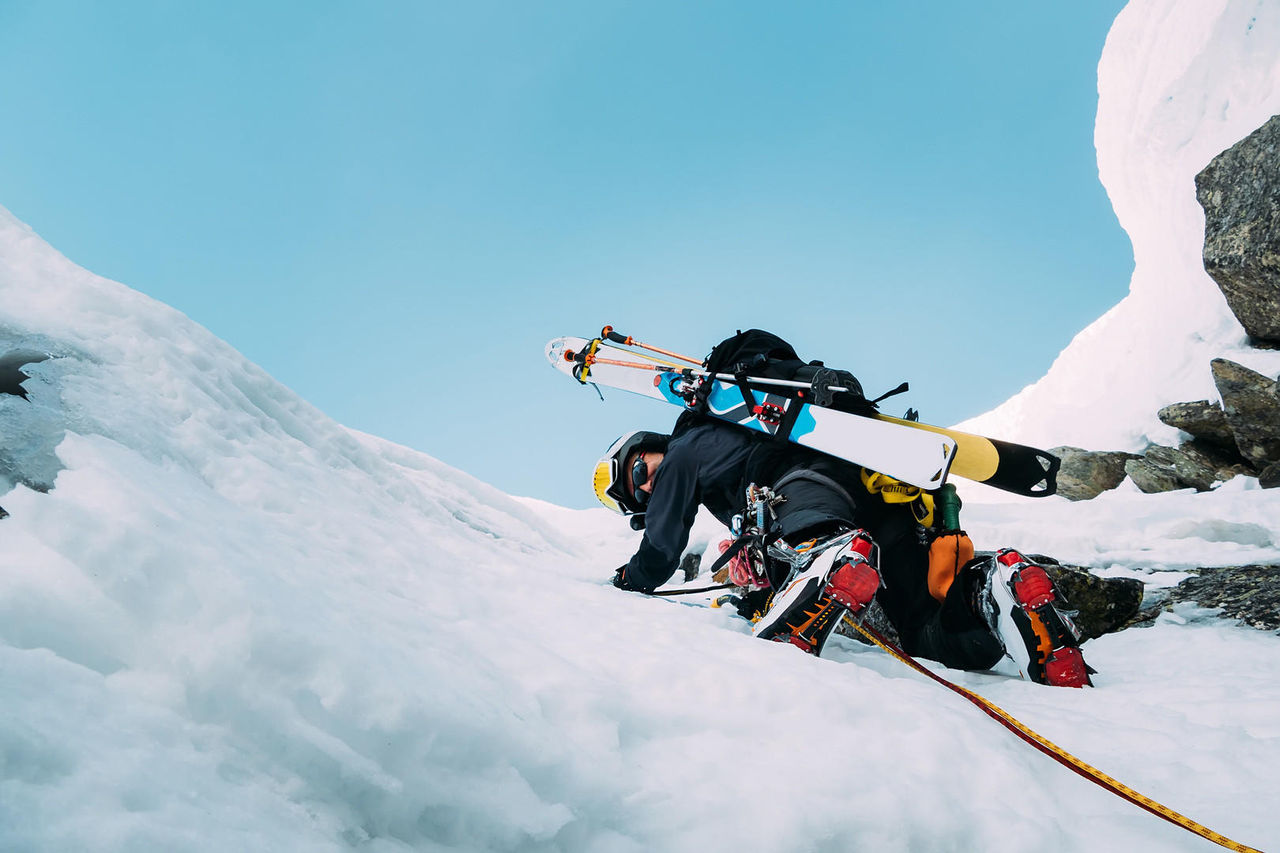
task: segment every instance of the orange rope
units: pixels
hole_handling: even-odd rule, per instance
[[[923,666],[872,628],[858,624],[846,615],[845,621],[880,648],[918,672],[965,698],[1028,744],[1079,775],[1153,814],[1228,849],[1242,853],[1263,853],[1256,849],[1234,841],[1141,794],[1072,755],[1030,729],[984,697],[950,682]]]

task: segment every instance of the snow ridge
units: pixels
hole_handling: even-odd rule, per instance
[[[1212,159],[1280,111],[1280,6],[1259,0],[1132,0],[1117,18],[1107,38],[1099,66],[1099,102],[1095,136],[1100,176],[1118,217],[1133,243],[1135,266],[1128,296],[1072,340],[1043,378],[992,411],[965,422],[959,427],[1048,447],[1067,444],[1093,449],[1141,451],[1150,443],[1177,444],[1177,432],[1156,419],[1158,408],[1173,402],[1217,398],[1208,362],[1224,356],[1271,376],[1280,370],[1280,353],[1248,349],[1243,331],[1201,262],[1204,217],[1195,197],[1194,177]]]

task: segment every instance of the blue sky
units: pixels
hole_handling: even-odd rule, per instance
[[[0,202],[75,262],[181,309],[341,422],[427,452],[509,492],[587,507],[589,466],[620,431],[669,426],[677,411],[615,391],[605,400],[555,374],[541,360],[544,341],[559,334],[592,334],[605,324],[698,356],[738,328],[767,327],[791,339],[802,356],[854,371],[872,394],[909,379],[913,391],[887,404],[892,414],[911,404],[930,422],[953,423],[991,408],[1041,376],[1065,343],[1126,293],[1133,257],[1097,177],[1093,143],[1097,59],[1120,3],[620,2],[118,3],[0,0]]]

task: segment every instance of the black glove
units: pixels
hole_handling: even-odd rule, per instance
[[[653,590],[635,585],[628,580],[627,573],[627,565],[623,565],[616,570],[611,582],[616,587],[623,590],[640,592],[648,594]]]
[[[753,590],[742,596],[737,608],[740,615],[750,621],[754,621],[759,616],[763,615],[769,608],[769,600],[772,593],[771,589],[766,588]]]

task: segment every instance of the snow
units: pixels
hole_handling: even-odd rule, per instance
[[[1280,112],[1280,5],[1266,0],[1132,0],[1114,21],[1099,64],[1099,103],[1095,134],[1100,176],[1121,224],[1132,239],[1135,263],[1129,293],[1120,303],[1080,333],[1057,358],[1046,376],[992,411],[960,424],[961,428],[1043,446],[1073,445],[1093,450],[1142,451],[1150,443],[1177,445],[1179,432],[1156,419],[1158,408],[1176,402],[1218,398],[1208,363],[1222,356],[1270,376],[1280,373],[1280,352],[1249,349],[1244,331],[1203,266],[1204,215],[1195,197],[1194,177],[1215,157]]]
[[[506,495],[424,454],[342,428],[179,312],[73,265],[0,208],[0,350],[35,347],[56,357],[27,368],[30,401],[0,395],[0,460],[53,489],[0,486],[0,657],[0,851],[534,850],[539,851],[867,850],[1206,850],[1211,845],[1081,780],[1027,747],[974,708],[875,649],[838,637],[824,660],[751,638],[748,624],[699,598],[659,599],[617,592],[605,580],[636,546],[636,534],[604,510],[572,510]],[[1275,637],[1182,605],[1152,626],[1093,640],[1085,650],[1099,672],[1094,690],[1056,690],[988,674],[948,673],[1088,763],[1215,830],[1259,848],[1280,849],[1280,828],[1268,793],[1280,788],[1280,646]],[[982,549],[1009,544],[1167,588],[1196,566],[1280,562],[1280,494],[1241,478],[1209,494],[1142,495],[1129,484],[1092,502],[999,499],[965,486],[965,523]],[[1259,39],[1271,32],[1272,7],[1198,2],[1133,2],[1119,18],[1100,65],[1099,161],[1127,228],[1153,214],[1158,167],[1125,197],[1106,163],[1145,162],[1134,136],[1117,141],[1115,98],[1128,98],[1137,128],[1151,128],[1150,102],[1179,86],[1217,93],[1252,79],[1238,55],[1240,6],[1257,14]],[[1178,131],[1200,150],[1226,131],[1206,118]],[[1117,407],[1094,419],[1118,435],[1135,409]],[[1169,137],[1150,138],[1158,164],[1180,156]],[[1163,389],[1183,381],[1172,361],[1150,376]],[[720,532],[703,517],[690,541],[712,543]],[[1167,300],[1174,330],[1182,298]],[[1174,233],[1148,223],[1155,241]]]

